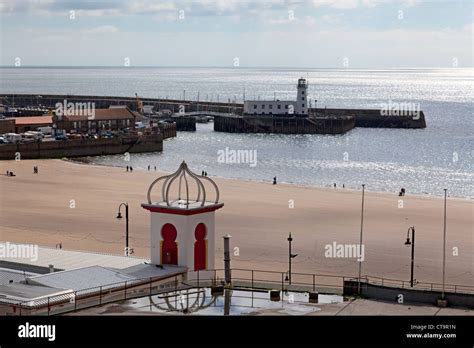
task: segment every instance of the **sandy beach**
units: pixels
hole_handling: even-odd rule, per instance
[[[125,241],[125,221],[116,219],[118,204],[128,201],[130,208],[130,244],[137,256],[148,257],[150,213],[142,208],[149,185],[161,173],[136,170],[128,174],[124,168],[93,166],[60,160],[0,161],[0,240],[51,246],[61,243],[64,249],[85,250],[122,254]],[[293,251],[299,255],[293,260],[293,272],[336,274],[354,276],[358,271],[358,263],[355,258],[325,258],[325,245],[330,244],[358,244],[360,229],[361,193],[342,189],[306,187],[291,185],[264,183],[216,178],[225,206],[216,213],[216,266],[222,269],[222,236],[228,233],[232,235],[231,246],[238,247],[239,255],[232,258],[232,267],[287,271],[288,251],[287,235],[291,231],[293,238]],[[364,235],[365,257],[362,274],[409,281],[411,248],[405,245],[408,227],[414,225],[416,229],[415,277],[418,281],[442,283],[443,199],[439,197],[403,196],[403,208],[399,208],[399,198],[396,194],[374,193],[368,188],[365,197]],[[474,285],[473,201],[449,198],[448,203],[446,258],[446,283]],[[8,169],[17,175],[11,178],[4,175]],[[39,166],[39,174],[33,174],[33,165]],[[289,200],[294,200],[294,207],[290,208]]]

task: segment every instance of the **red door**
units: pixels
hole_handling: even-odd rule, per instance
[[[161,263],[165,264],[178,265],[178,247],[176,241],[177,235],[177,231],[174,225],[167,223],[162,228],[161,234],[163,239],[162,243],[161,258]]]
[[[194,246],[194,266],[195,270],[202,270],[207,269],[207,246],[206,233],[207,235],[206,227],[203,223],[199,223],[195,229],[195,238],[196,240]]]

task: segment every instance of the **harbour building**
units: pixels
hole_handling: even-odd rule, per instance
[[[298,78],[297,89],[297,96],[296,100],[290,101],[283,101],[277,100],[271,101],[249,100],[244,101],[244,114],[251,115],[297,115],[308,116],[308,108],[307,89],[308,85],[306,79],[302,78]]]

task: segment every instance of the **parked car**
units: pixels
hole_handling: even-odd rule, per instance
[[[20,142],[22,138],[21,134],[11,133],[6,133],[8,134],[4,134],[4,136],[9,143],[18,143]]]
[[[39,127],[38,126],[37,131],[41,132],[45,135],[51,135],[53,130],[53,128],[49,126],[47,127]]]
[[[55,140],[58,141],[67,141],[67,139],[68,139],[66,135],[62,134],[59,134],[55,136]]]

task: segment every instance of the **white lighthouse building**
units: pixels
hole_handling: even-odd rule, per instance
[[[282,101],[278,100],[270,101],[244,101],[244,114],[251,115],[273,116],[274,115],[287,116],[296,115],[307,116],[308,114],[307,80],[301,77],[298,81],[297,88],[297,96],[296,101]]]
[[[202,271],[214,269],[215,231],[215,211],[225,205],[219,202],[219,190],[214,181],[208,177],[200,176],[190,171],[184,160],[177,171],[172,174],[160,177],[150,185],[147,196],[148,202],[141,206],[151,212],[151,263],[158,265],[175,265],[187,267],[188,271]],[[159,200],[152,200],[153,187],[162,182],[159,192]]]

